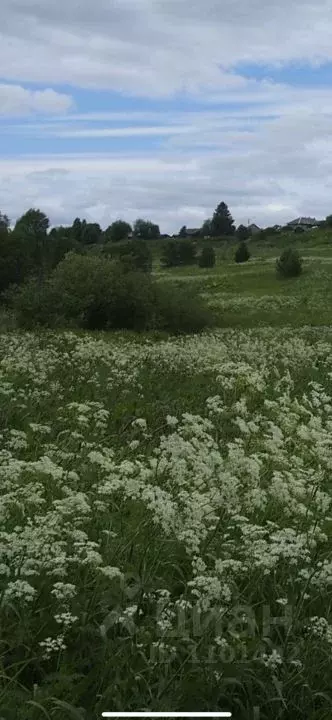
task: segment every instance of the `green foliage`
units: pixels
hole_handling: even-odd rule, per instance
[[[216,258],[215,251],[213,247],[204,247],[199,257],[198,263],[200,268],[209,268],[214,267],[216,262]]]
[[[109,243],[104,246],[103,250],[103,254],[110,258],[118,259],[122,264],[124,269],[133,270],[137,270],[145,272],[151,272],[152,268],[152,253],[149,244],[143,241],[143,240],[134,239],[126,243],[116,244]]]
[[[32,269],[32,260],[28,245],[22,235],[9,231],[5,224],[0,224],[0,293],[3,293],[10,285],[23,283]]]
[[[36,325],[51,327],[78,327],[94,330],[126,329],[139,331],[152,329],[163,330],[170,332],[196,332],[209,324],[210,316],[198,298],[177,289],[165,289],[152,281],[150,274],[124,265],[122,259],[112,260],[102,257],[69,253],[58,265],[47,280],[41,284],[34,278],[9,295],[10,305],[16,313],[18,325],[24,328],[32,328]]]
[[[186,238],[187,236],[187,228],[188,227],[184,226],[180,229],[179,233],[179,237],[182,238]]]
[[[4,229],[8,230],[9,228],[10,222],[8,216],[0,211],[0,231]]]
[[[286,278],[299,276],[302,272],[302,260],[297,250],[292,248],[286,248],[278,259],[276,263],[276,269],[278,277]]]
[[[164,247],[163,254],[161,258],[161,263],[163,267],[174,267],[179,266],[192,265],[197,262],[197,251],[196,244],[188,238],[184,239],[178,240],[172,240],[166,243]]]
[[[30,272],[38,275],[40,282],[46,274],[50,259],[50,250],[49,237],[47,233],[49,225],[49,220],[47,216],[38,209],[30,209],[17,220],[13,233],[14,237],[24,245],[24,253],[29,257]]]
[[[248,240],[251,235],[250,229],[242,224],[240,225],[239,225],[236,231],[236,234],[238,238],[241,242],[244,241]]]
[[[5,295],[5,300],[14,313],[18,327],[28,330],[41,326],[50,328],[63,325],[70,324],[69,318],[65,321],[61,316],[61,304],[59,295],[51,281],[48,278],[41,283],[38,279],[32,277],[20,286],[13,286],[8,289]]]
[[[234,221],[232,217],[228,207],[226,203],[221,202],[217,207],[214,213],[213,217],[211,221],[211,234],[216,237],[226,236],[230,236],[234,235],[235,230]]]
[[[235,257],[235,262],[238,263],[243,263],[249,260],[250,256],[250,253],[247,246],[245,242],[241,242],[237,249],[236,248]]]
[[[174,334],[198,333],[212,325],[212,314],[204,305],[202,301],[194,291],[187,288],[174,287],[159,284],[155,289],[155,298],[156,318],[157,328],[164,331]]]
[[[134,225],[134,236],[141,239],[146,240],[152,240],[160,238],[160,231],[159,226],[149,221],[141,219],[137,219]]]
[[[90,245],[97,244],[101,242],[102,236],[102,231],[100,225],[97,223],[87,223],[85,219],[81,221],[79,218],[76,218],[73,223],[70,229],[71,235],[75,242],[84,245]]]
[[[131,225],[125,221],[119,219],[114,222],[105,230],[104,237],[105,242],[112,242],[117,243],[126,240],[132,231]]]
[[[55,268],[68,252],[73,251],[79,251],[80,247],[79,243],[74,238],[70,228],[60,226],[51,230],[49,234],[49,265],[51,269]]]
[[[31,208],[18,219],[15,225],[15,231],[21,231],[25,234],[28,234],[36,237],[41,236],[45,237],[49,226],[49,220],[47,216],[42,212],[38,209]]]
[[[279,236],[280,232],[274,227],[268,227],[266,228],[261,230],[259,234],[257,234],[256,238],[260,240],[264,240],[270,238],[276,238]]]
[[[211,219],[208,219],[204,221],[204,222],[201,229],[201,233],[202,237],[210,237],[212,234],[212,223]]]

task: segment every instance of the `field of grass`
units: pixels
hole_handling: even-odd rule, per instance
[[[323,242],[321,254],[306,240],[304,275],[287,281],[276,280],[274,264],[279,248],[252,246],[252,260],[237,267],[227,249],[219,250],[217,266],[208,272],[197,268],[155,272],[161,281],[193,284],[219,314],[224,327],[198,336],[175,339],[144,335],[1,331],[0,338],[0,598],[0,719],[5,720],[95,720],[105,710],[205,711],[230,710],[235,720],[332,720],[332,350],[331,250]]]

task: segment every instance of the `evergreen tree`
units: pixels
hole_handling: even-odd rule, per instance
[[[235,262],[238,263],[242,263],[248,261],[250,257],[250,253],[245,243],[246,242],[241,242],[235,253]]]
[[[211,234],[216,237],[226,236],[230,236],[234,235],[235,230],[234,221],[232,217],[228,207],[226,203],[221,202],[217,207],[214,213],[211,223]]]

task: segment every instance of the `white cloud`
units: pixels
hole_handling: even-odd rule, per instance
[[[290,117],[287,122],[284,118],[259,127],[252,133],[243,133],[241,141],[223,146],[217,133],[209,151],[195,147],[195,136],[192,146],[185,146],[186,136],[180,136],[184,144],[175,149],[168,145],[170,139],[164,139],[159,151],[141,153],[87,154],[56,155],[9,158],[0,160],[0,193],[4,210],[13,219],[30,206],[40,207],[49,214],[52,224],[71,223],[75,216],[87,217],[106,226],[119,216],[132,222],[139,216],[146,216],[159,223],[164,232],[176,231],[183,224],[197,226],[210,215],[220,200],[227,202],[237,223],[245,222],[249,219],[263,225],[285,222],[298,215],[312,215],[324,217],[332,211],[331,191],[332,177],[331,125],[324,120],[313,122],[309,116],[299,129]],[[205,129],[203,121],[198,136]],[[322,147],[326,155],[322,161]],[[325,152],[329,142],[330,152]]]
[[[0,83],[0,115],[7,116],[20,116],[29,115],[34,113],[47,114],[51,113],[56,114],[60,114],[73,107],[73,99],[68,95],[56,92],[52,89],[38,90],[30,90],[18,85]]]
[[[120,215],[132,221],[143,214],[160,223],[164,230],[176,230],[181,224],[194,225],[209,216],[218,202],[225,199],[238,223],[250,219],[260,224],[280,223],[300,214],[324,216],[332,211],[332,98],[330,88],[296,88],[267,79],[259,81],[242,77],[236,66],[244,62],[281,66],[291,62],[317,63],[332,60],[332,5],[330,0],[278,0],[222,0],[113,0],[81,0],[79,7],[75,0],[1,0],[0,63],[3,83],[0,87],[0,111],[1,115],[51,114],[48,122],[0,127],[8,140],[25,135],[34,141],[51,139],[55,151],[66,138],[71,140],[71,155],[25,156],[0,160],[0,192],[4,211],[14,218],[31,205],[39,206],[50,214],[52,223],[70,222],[77,214],[107,224]],[[57,82],[67,86],[115,90],[128,95],[155,98],[167,96],[199,99],[203,111],[158,113],[145,110],[116,113],[110,97],[109,112],[75,114],[71,96],[48,89],[28,90],[21,85],[26,81],[56,87]],[[114,154],[75,154],[76,138],[80,146],[115,148]],[[130,152],[130,138],[140,137],[147,150]],[[127,138],[127,152],[122,152],[116,145],[116,138]],[[153,152],[149,147],[149,138],[153,138]]]
[[[241,91],[247,82],[232,69],[239,62],[287,63],[293,61],[307,61],[314,63],[332,59],[331,31],[332,27],[332,6],[329,0],[290,0],[279,0],[278,4],[270,0],[222,0],[192,0],[189,7],[187,0],[122,0],[118,2],[82,0],[79,5],[73,0],[57,0],[56,4],[44,0],[2,0],[2,19],[0,35],[0,64],[3,77],[14,80],[68,83],[81,86],[110,88],[138,95],[161,96],[183,91],[200,95],[231,89]]]

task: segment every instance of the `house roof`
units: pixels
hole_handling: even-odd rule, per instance
[[[200,233],[200,229],[195,229],[196,228],[192,229],[187,229],[186,232],[187,235],[195,235]]]
[[[305,217],[300,217],[288,223],[288,225],[293,226],[297,225],[308,226],[316,225],[317,223],[316,219],[315,218]]]
[[[250,228],[248,229],[255,228],[259,230],[260,229],[258,225],[254,223],[251,223],[248,227]]]

